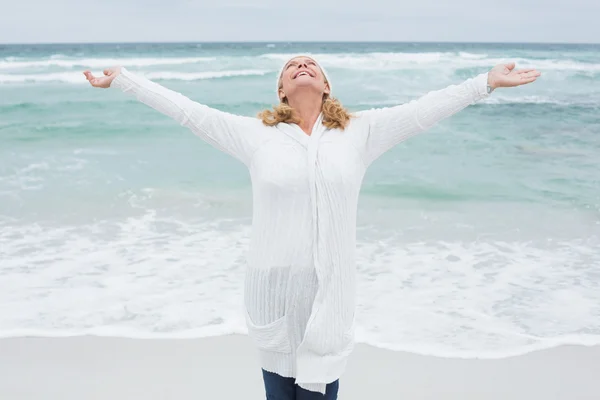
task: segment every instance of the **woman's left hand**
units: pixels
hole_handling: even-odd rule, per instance
[[[534,82],[542,73],[534,69],[525,69],[515,70],[515,63],[514,63],[502,64],[497,65],[488,72],[488,83],[493,90],[499,87],[514,87]]]

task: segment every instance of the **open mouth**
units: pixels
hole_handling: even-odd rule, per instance
[[[293,79],[297,79],[295,78],[302,76],[306,76],[315,77],[312,74],[305,70],[304,70],[296,73],[293,77]]]

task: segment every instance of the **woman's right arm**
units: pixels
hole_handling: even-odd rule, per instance
[[[168,89],[143,77],[132,73],[122,67],[108,69],[104,71],[105,77],[96,78],[88,71],[83,72],[94,87],[113,87],[135,96],[139,101],[172,118],[215,147],[248,164],[260,141],[259,132],[260,121],[255,118],[238,116],[217,110],[193,101],[179,93]]]

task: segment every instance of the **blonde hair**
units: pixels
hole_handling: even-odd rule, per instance
[[[323,94],[321,111],[323,115],[323,125],[329,129],[337,129],[344,130],[347,126],[352,116],[348,110],[342,105],[340,101],[332,97],[328,94]],[[285,96],[278,105],[273,106],[273,110],[265,110],[259,113],[258,116],[266,126],[274,126],[280,123],[291,123],[300,124],[302,121],[295,109],[289,105]],[[278,84],[281,89],[281,76]],[[325,83],[329,83],[326,78]]]

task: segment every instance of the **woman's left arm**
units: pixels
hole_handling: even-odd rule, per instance
[[[358,112],[356,116],[367,119],[369,132],[365,142],[365,160],[368,165],[385,152],[397,144],[415,135],[428,129],[440,121],[489,96],[488,87],[492,90],[501,87],[512,87],[534,82],[541,74],[533,69],[515,70],[515,63],[498,65],[488,72],[467,80],[460,84],[450,86],[444,89],[431,92],[418,99],[402,105],[386,108]]]

